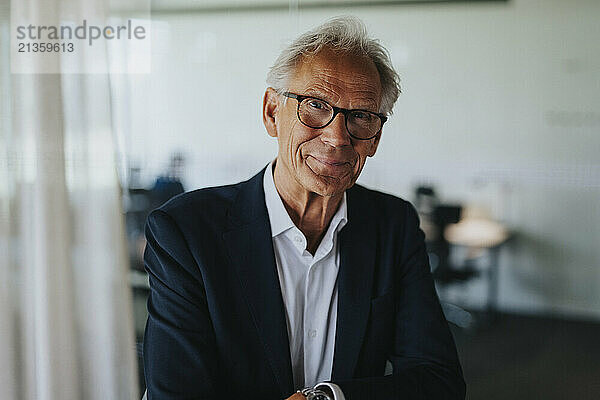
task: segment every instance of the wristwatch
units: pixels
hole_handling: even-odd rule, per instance
[[[328,394],[323,391],[318,389],[310,388],[310,387],[297,391],[300,393],[304,395],[307,399],[308,400],[333,400]]]

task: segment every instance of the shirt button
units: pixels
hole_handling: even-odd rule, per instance
[[[313,329],[309,331],[309,337],[314,338],[317,336],[317,331]]]
[[[295,242],[300,243],[302,242],[302,238],[299,236],[295,236],[294,239]]]

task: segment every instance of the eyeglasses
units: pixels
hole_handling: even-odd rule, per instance
[[[387,121],[387,117],[382,114],[360,109],[346,109],[332,106],[326,101],[313,97],[295,94],[290,92],[284,92],[284,96],[298,100],[297,116],[300,122],[306,126],[315,129],[320,129],[329,125],[340,111],[345,116],[345,125],[348,132],[353,138],[360,140],[368,140],[374,138],[381,131],[383,124]]]

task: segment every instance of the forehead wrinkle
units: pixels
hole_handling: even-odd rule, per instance
[[[362,58],[351,58],[328,51],[323,51],[316,57],[311,57],[303,60],[299,67],[295,70],[294,77],[291,83],[295,81],[289,88],[291,90],[297,88],[299,94],[310,95],[321,98],[329,102],[333,105],[345,108],[360,108],[378,112],[380,107],[381,97],[381,90],[379,74],[372,61]]]
[[[322,69],[311,76],[314,79],[319,80],[325,83],[341,89],[355,86],[360,88],[363,87],[367,90],[371,90],[375,93],[379,92],[377,89],[378,87],[377,82],[373,82],[372,76],[360,73],[345,73],[343,74],[339,71],[335,69]]]

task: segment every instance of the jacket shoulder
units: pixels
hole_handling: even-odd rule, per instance
[[[218,208],[227,208],[235,198],[239,188],[239,183],[235,184],[197,189],[176,195],[157,209],[159,209],[169,214],[184,212],[206,212],[217,211]]]
[[[355,184],[351,189],[354,195],[358,200],[367,204],[370,209],[377,214],[385,216],[389,216],[395,214],[402,214],[402,215],[410,209],[415,207],[408,201],[401,197],[381,191],[368,188],[362,185]]]
[[[153,213],[158,212],[162,212],[169,215],[174,222],[184,231],[195,231],[198,229],[215,229],[220,230],[226,223],[229,209],[236,198],[242,183],[237,183],[228,185],[204,188],[194,190],[177,195],[153,211]]]

